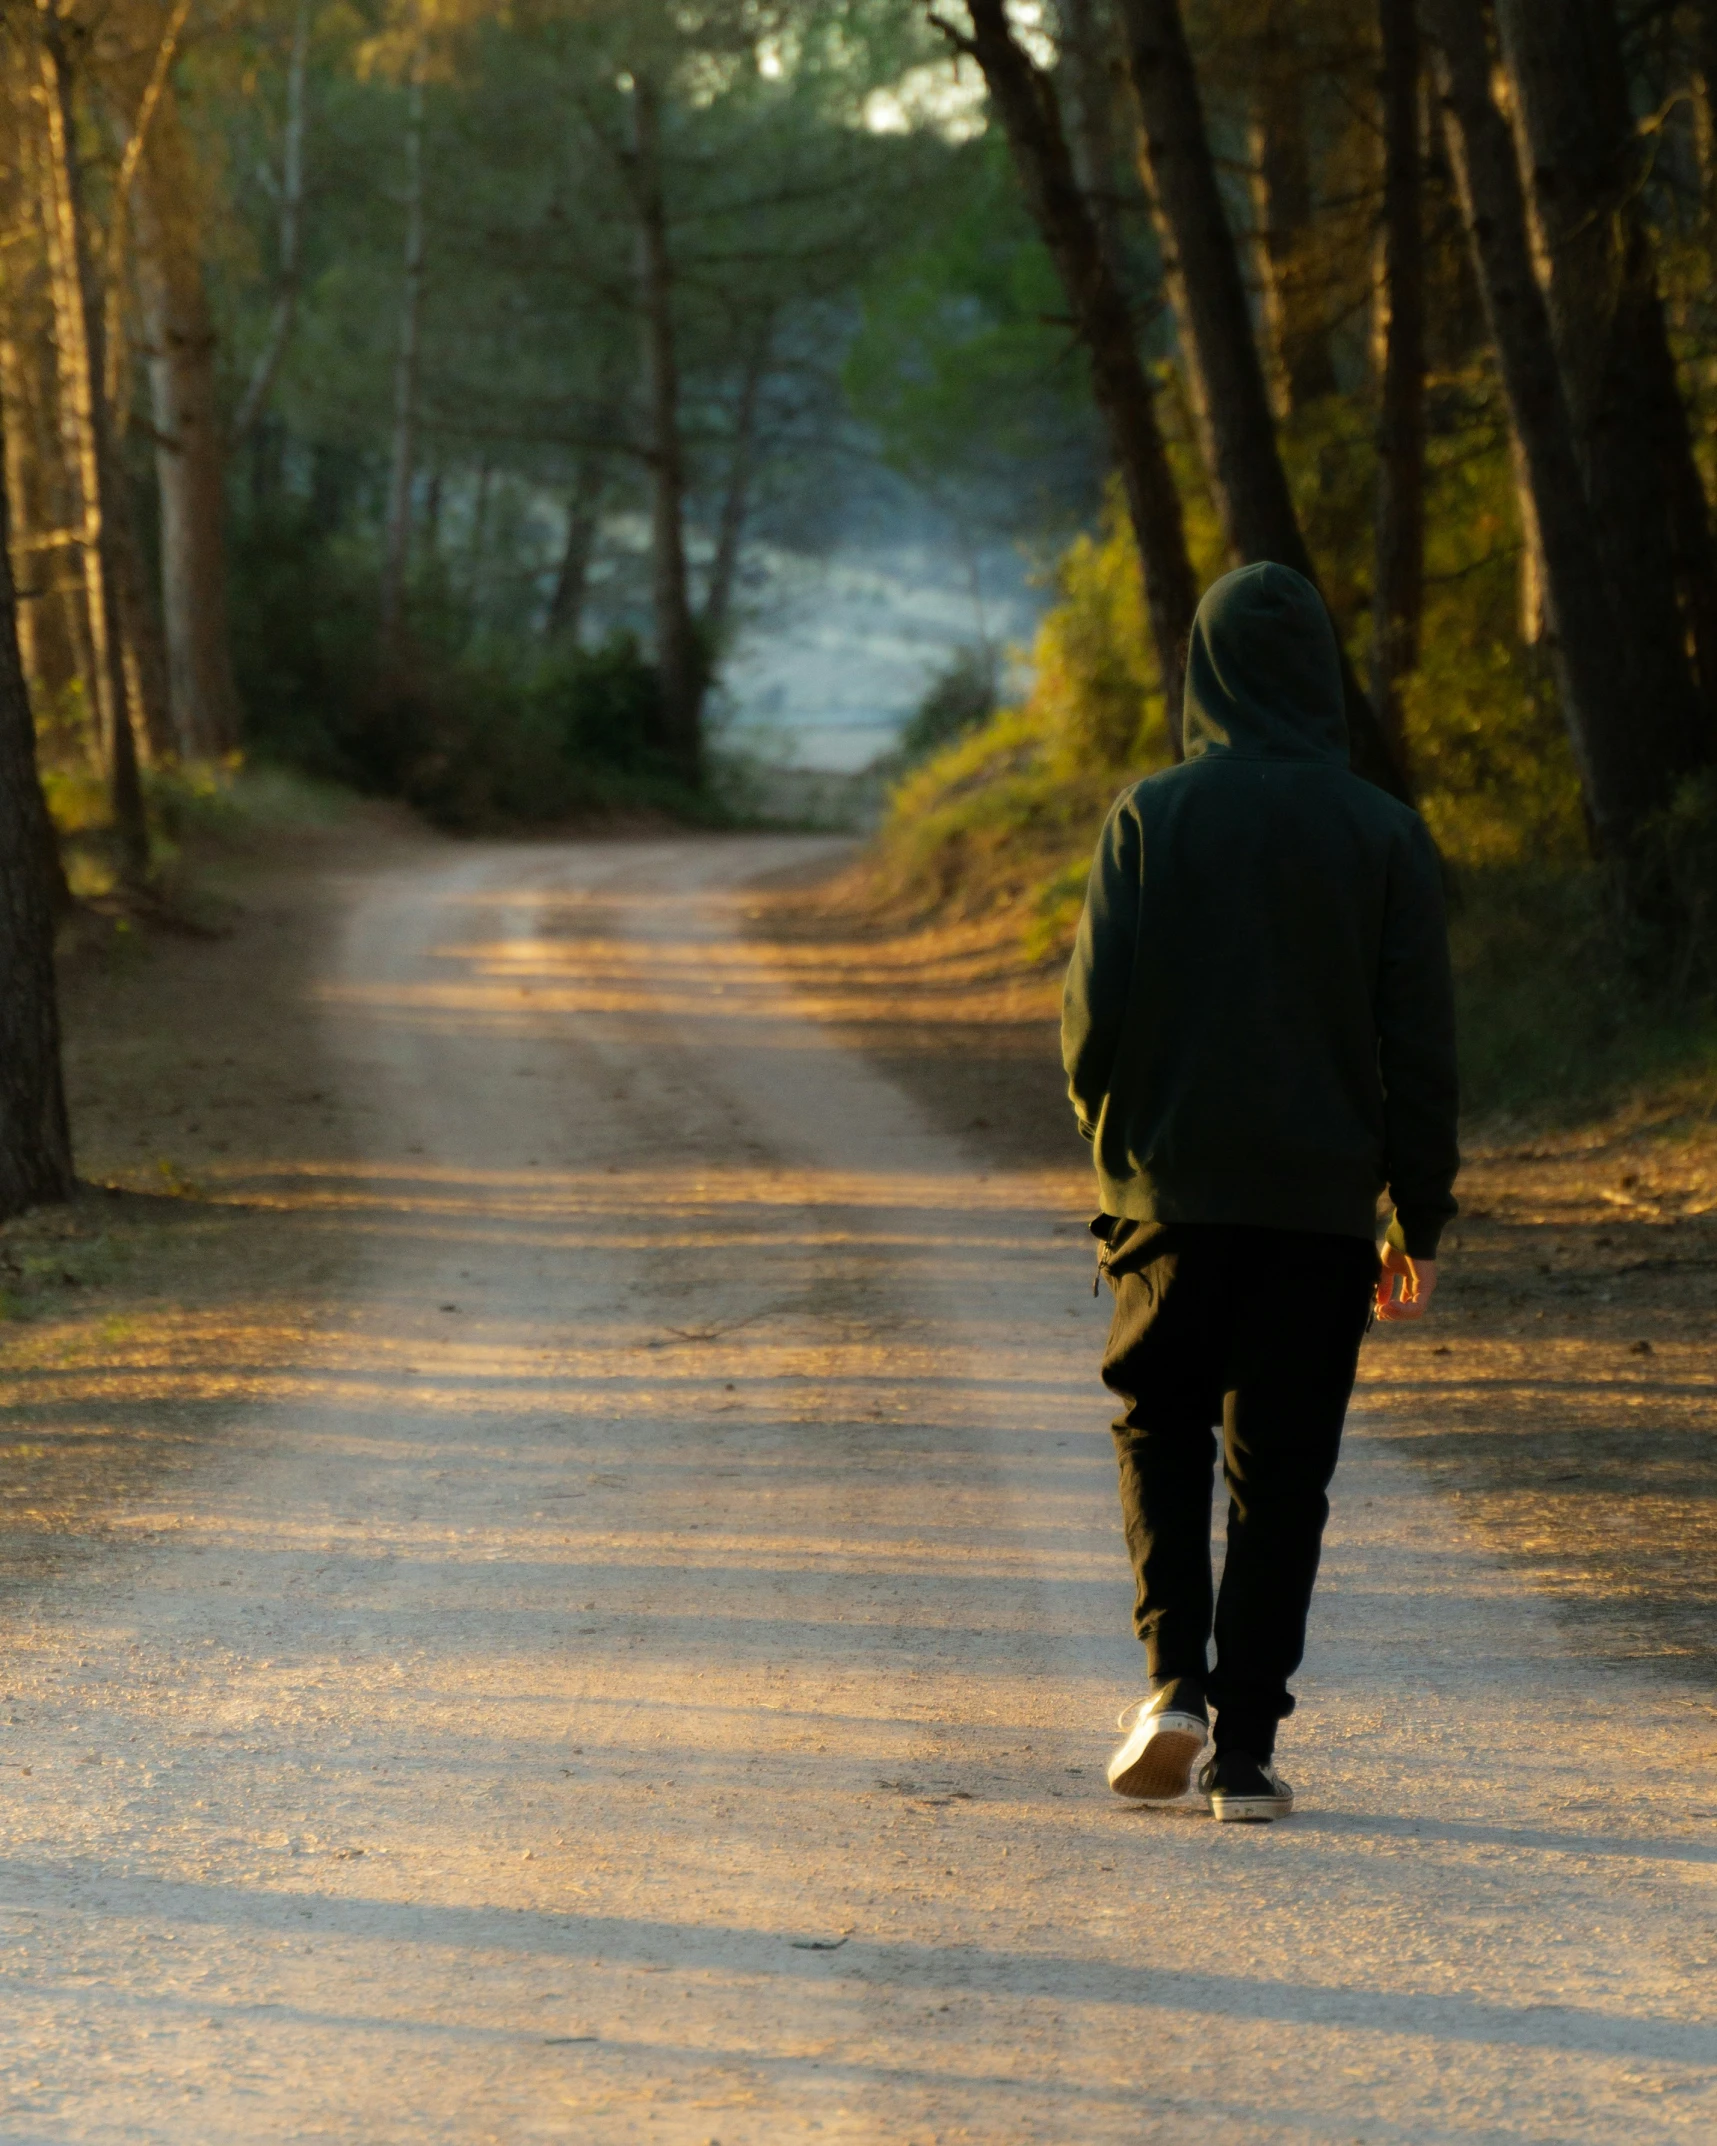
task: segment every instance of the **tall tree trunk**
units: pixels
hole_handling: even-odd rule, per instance
[[[608,475],[608,456],[588,448],[580,455],[567,505],[566,535],[546,623],[548,637],[577,646],[580,639],[598,528]]]
[[[60,17],[46,9],[40,16],[40,59],[46,121],[49,175],[54,195],[49,212],[57,334],[60,346],[62,405],[81,489],[90,634],[95,660],[95,691],[105,734],[110,804],[121,878],[134,884],[146,878],[150,863],[147,823],[123,665],[124,642],[116,532],[120,520],[119,475],[106,397],[105,296],[93,256],[84,212],[69,63]]]
[[[1297,0],[1266,0],[1252,99],[1252,182],[1267,327],[1277,403],[1285,416],[1336,392],[1337,384],[1327,326],[1319,313],[1309,257],[1313,223],[1313,184],[1303,76],[1294,18]]]
[[[770,361],[773,319],[765,318],[748,348],[736,408],[726,481],[700,624],[706,646],[714,653],[722,647],[729,629],[756,462],[757,424],[760,400]]]
[[[97,766],[106,764],[87,574],[84,436],[76,421],[73,353],[81,351],[81,315],[63,241],[63,168],[51,151],[39,50],[20,36],[4,49],[17,68],[7,78],[17,153],[14,227],[40,239],[43,272],[38,305],[17,317],[4,350],[0,402],[4,409],[20,619],[30,619],[29,635],[20,634],[29,682],[45,707],[62,710],[69,690],[80,687],[91,719],[90,757]],[[14,278],[8,295],[16,304],[24,287]]]
[[[37,772],[34,728],[18,646],[5,485],[0,483],[0,1216],[12,1215],[36,1203],[66,1200],[75,1186],[63,1087],[53,941],[58,861]]]
[[[216,337],[207,299],[198,233],[191,222],[189,161],[170,91],[157,112],[150,144],[138,170],[135,202],[139,284],[146,332],[160,510],[161,583],[171,706],[180,752],[189,759],[215,759],[236,749],[239,733],[238,697],[230,641],[225,533],[225,448],[219,416],[215,374]]]
[[[31,578],[48,564],[43,548],[35,539],[35,531],[44,525],[44,517],[29,511],[32,467],[32,449],[27,416],[22,406],[24,391],[24,358],[15,335],[0,330],[0,421],[3,425],[4,461],[0,479],[10,500],[17,503],[9,524],[17,558],[32,560]],[[43,670],[40,647],[42,617],[36,603],[16,600],[17,577],[14,573],[15,633],[25,680],[40,684]]]
[[[668,233],[661,151],[661,103],[659,87],[646,69],[634,75],[632,165],[638,226],[638,280],[643,328],[648,450],[652,484],[652,553],[657,662],[660,684],[664,749],[684,779],[695,786],[702,780],[701,714],[705,688],[705,660],[690,603],[684,528],[686,487],[674,305],[674,270]]]
[[[393,434],[380,601],[380,638],[384,665],[396,664],[402,652],[403,607],[411,537],[413,484],[415,472],[421,309],[425,248],[423,149],[426,57],[421,29],[412,57],[407,99],[405,229],[400,320],[395,372]]]
[[[1400,703],[1400,682],[1417,667],[1423,602],[1426,426],[1425,411],[1426,331],[1422,153],[1420,135],[1421,55],[1416,0],[1380,0],[1380,115],[1383,146],[1383,193],[1376,282],[1374,331],[1380,380],[1371,686],[1378,717],[1400,766],[1409,766]]]
[[[1659,749],[1675,771],[1702,765],[1717,751],[1717,556],[1668,340],[1651,237],[1639,201],[1646,154],[1631,114],[1625,59],[1612,0],[1497,0],[1496,13],[1530,166],[1531,197],[1546,250],[1549,313],[1597,528],[1623,621],[1634,642],[1635,675]],[[1685,652],[1689,626],[1699,654],[1696,674]]]
[[[1004,0],[968,0],[974,35],[961,43],[981,67],[1033,216],[1054,261],[1091,366],[1094,392],[1122,481],[1140,559],[1171,738],[1178,755],[1184,649],[1196,610],[1198,590],[1186,543],[1183,512],[1158,417],[1153,385],[1141,360],[1126,299],[1076,179],[1053,81],[1031,59],[1011,32]]]
[[[1651,736],[1651,712],[1640,704],[1625,637],[1587,495],[1546,304],[1535,271],[1522,182],[1510,127],[1492,93],[1492,61],[1482,0],[1422,0],[1422,17],[1435,47],[1439,93],[1452,164],[1513,425],[1530,482],[1543,553],[1550,650],[1599,848],[1625,864],[1643,818],[1667,800],[1664,759]]]
[[[1139,111],[1144,172],[1156,214],[1186,358],[1192,402],[1200,412],[1211,486],[1229,550],[1238,563],[1274,560],[1318,582],[1289,491],[1233,233],[1222,202],[1198,85],[1178,0],[1119,0],[1129,67]],[[1408,784],[1343,647],[1343,682],[1354,767],[1381,787],[1405,797]]]
[[[27,682],[41,707],[59,707],[68,688],[94,677],[84,598],[81,510],[68,494],[65,444],[53,425],[55,341],[46,324],[27,343],[9,335],[0,339],[0,404],[5,434],[5,479],[12,507],[12,550],[19,642]]]
[[[442,473],[439,467],[432,467],[425,490],[423,526],[423,537],[426,556],[433,562],[439,557],[439,546],[443,483]]]
[[[275,304],[269,328],[231,425],[230,439],[235,445],[247,436],[265,407],[294,328],[301,284],[301,240],[311,0],[298,0],[288,67],[286,113],[279,187],[279,235]]]
[[[1057,0],[1058,40],[1072,92],[1068,132],[1077,183],[1085,199],[1111,269],[1125,292],[1127,283],[1119,185],[1121,149],[1115,122],[1114,82],[1110,61],[1115,45],[1112,22],[1102,0]]]
[[[167,657],[151,601],[143,553],[138,533],[138,508],[133,488],[122,469],[118,481],[119,518],[115,525],[113,550],[123,633],[122,662],[134,735],[151,765],[168,765],[180,757],[180,742],[174,725]]]

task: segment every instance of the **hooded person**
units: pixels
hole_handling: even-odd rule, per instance
[[[1219,1819],[1274,1818],[1293,1804],[1273,1761],[1277,1726],[1295,1707],[1287,1681],[1299,1664],[1343,1422],[1370,1317],[1423,1316],[1458,1166],[1453,1004],[1439,859],[1418,815],[1350,770],[1338,643],[1322,597],[1293,569],[1262,562],[1226,575],[1205,593],[1189,644],[1181,764],[1134,784],[1112,807],[1099,844],[1063,998],[1062,1053],[1079,1130],[1092,1144],[1103,1211],[1093,1224],[1115,1305],[1102,1374],[1123,1405],[1115,1424],[1122,1509],[1151,1694],[1126,1714],[1108,1778],[1117,1792],[1150,1802],[1184,1794],[1215,1708],[1214,1753],[1199,1779]],[[1209,1535],[1217,1427],[1230,1504],[1222,1585],[1213,1602]],[[1380,1260],[1379,1196],[1393,1207]]]

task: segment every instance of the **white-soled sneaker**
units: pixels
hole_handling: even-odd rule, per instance
[[[1266,1823],[1293,1811],[1293,1791],[1269,1762],[1260,1762],[1239,1752],[1220,1753],[1201,1770],[1198,1788],[1207,1796],[1212,1815],[1220,1822]]]
[[[1173,1801],[1187,1792],[1195,1762],[1208,1738],[1208,1718],[1202,1701],[1183,1679],[1122,1711],[1116,1725],[1128,1734],[1108,1762],[1107,1777],[1110,1787],[1120,1795],[1148,1802]]]

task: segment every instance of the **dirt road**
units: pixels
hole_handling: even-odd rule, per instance
[[[775,954],[742,936],[732,889],[814,847],[775,839],[651,843],[427,851],[356,876],[318,994],[361,1159],[293,1153],[226,1186],[319,1212],[362,1248],[348,1302],[305,1325],[285,1397],[235,1414],[222,1447],[132,1511],[129,1544],[63,1573],[9,1647],[0,1753],[0,2139],[40,2141],[881,2141],[1707,2139],[1717,2134],[1717,1804],[1709,1713],[1687,1696],[1583,1663],[1549,1617],[1361,1422],[1345,1456],[1303,1704],[1282,1751],[1304,1811],[1269,1831],[1124,1808],[1102,1786],[1112,1710],[1136,1694],[1079,1179],[1056,1171],[989,1173],[796,1001]]]

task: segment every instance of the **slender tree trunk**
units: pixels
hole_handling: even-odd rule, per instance
[[[400,321],[395,373],[393,437],[380,600],[380,634],[384,664],[396,664],[402,651],[403,605],[410,548],[416,445],[421,308],[425,250],[423,146],[426,56],[420,31],[412,61],[407,100],[406,150],[406,217]]]
[[[1266,0],[1259,63],[1255,70],[1252,103],[1253,192],[1274,388],[1280,410],[1285,416],[1336,392],[1337,384],[1327,328],[1319,313],[1309,259],[1313,220],[1313,188],[1303,80],[1294,20],[1296,0]]]
[[[1525,647],[1536,650],[1546,642],[1550,632],[1547,611],[1547,577],[1542,534],[1528,466],[1517,430],[1510,424],[1511,466],[1522,538],[1518,585],[1518,631]]]
[[[138,508],[132,487],[122,469],[118,482],[119,497],[113,549],[123,634],[122,661],[134,734],[150,765],[168,765],[180,757],[180,743],[174,725],[167,657],[150,597],[143,553],[138,533]]]
[[[60,18],[47,9],[40,16],[40,52],[51,178],[55,196],[49,216],[55,239],[56,327],[61,347],[63,417],[67,417],[82,495],[85,562],[97,697],[105,732],[110,800],[121,878],[140,883],[150,869],[148,831],[124,671],[116,532],[120,518],[119,476],[105,391],[105,297],[89,243],[75,133],[70,73]]]
[[[566,536],[546,624],[548,637],[577,646],[580,638],[598,527],[607,478],[607,457],[588,450],[580,456],[567,509]]]
[[[24,363],[17,339],[10,333],[0,334],[0,419],[3,423],[4,463],[0,483],[16,506],[8,521],[17,558],[31,560],[34,572],[41,572],[48,562],[42,548],[33,540],[43,518],[30,512],[31,441],[24,407]],[[40,616],[35,604],[16,599],[17,574],[13,574],[15,635],[26,681],[41,682]]]
[[[1076,179],[1053,81],[1034,64],[1012,33],[1003,0],[969,0],[974,35],[964,43],[983,72],[1035,222],[1053,258],[1090,363],[1095,394],[1122,481],[1140,559],[1171,738],[1178,757],[1184,649],[1196,610],[1198,589],[1187,548],[1182,507],[1158,418],[1153,384],[1141,360],[1126,299]]]
[[[190,176],[183,138],[169,92],[157,113],[151,141],[137,173],[135,209],[139,283],[145,325],[159,492],[162,608],[166,631],[169,696],[180,753],[191,759],[214,759],[236,749],[240,725],[228,617],[225,527],[225,454],[215,380],[216,335],[209,310],[197,232],[189,222]]]
[[[492,478],[492,467],[485,458],[480,465],[474,497],[469,538],[469,551],[473,563],[481,561],[487,534],[488,505]]]
[[[248,435],[267,403],[295,325],[301,282],[301,239],[311,0],[299,0],[288,67],[286,113],[279,192],[279,241],[275,304],[268,332],[232,421],[229,440],[235,445]]]
[[[438,558],[443,485],[442,473],[439,467],[432,467],[425,490],[423,525],[423,538],[426,555],[432,562]]]
[[[1224,210],[1179,0],[1119,0],[1129,67],[1140,116],[1144,172],[1157,218],[1195,406],[1200,412],[1211,486],[1229,550],[1238,562],[1276,561],[1318,582],[1289,491],[1233,233]],[[1354,767],[1397,796],[1407,796],[1407,783],[1344,648],[1343,682]]]
[[[1421,57],[1416,0],[1380,0],[1380,114],[1383,145],[1383,199],[1376,282],[1374,330],[1380,379],[1371,691],[1380,722],[1400,766],[1409,766],[1400,705],[1400,684],[1417,666],[1423,600],[1426,430],[1425,407],[1426,332],[1422,154],[1420,136]]]
[[[53,941],[58,860],[37,773],[34,729],[17,639],[5,487],[0,483],[0,1216],[12,1215],[34,1204],[69,1199],[75,1185],[63,1087]]]
[[[773,321],[765,318],[748,349],[734,420],[734,428],[715,546],[700,622],[705,644],[712,652],[720,650],[728,631],[736,588],[756,460],[758,410],[770,360]]]
[[[106,750],[88,585],[85,433],[77,423],[76,364],[81,362],[81,313],[64,242],[63,167],[52,153],[40,53],[31,43],[13,86],[21,200],[42,244],[44,302],[34,317],[18,322],[22,334],[6,348],[8,366],[0,396],[4,405],[12,492],[14,557],[31,561],[18,571],[19,609],[34,622],[25,647],[29,681],[56,710],[70,688],[81,687],[91,721],[90,758],[105,767]]]
[[[1549,313],[1595,520],[1625,630],[1636,643],[1632,661],[1658,747],[1671,767],[1682,772],[1708,761],[1717,747],[1717,555],[1667,336],[1651,238],[1639,202],[1645,155],[1629,106],[1626,64],[1612,0],[1497,0],[1496,13],[1530,168],[1531,197],[1545,246]],[[1686,646],[1690,626],[1698,652],[1698,673],[1689,663]]]
[[[1650,711],[1640,707],[1620,618],[1594,524],[1544,297],[1535,273],[1524,193],[1510,127],[1492,93],[1492,59],[1481,0],[1422,0],[1422,17],[1435,46],[1439,92],[1452,165],[1516,436],[1527,471],[1543,550],[1550,651],[1599,847],[1624,864],[1643,818],[1667,800],[1666,766],[1650,735]]]
[[[690,604],[684,526],[686,488],[674,306],[674,270],[668,233],[661,153],[660,89],[646,70],[639,70],[634,79],[632,163],[638,221],[638,271],[648,412],[648,448],[652,482],[652,549],[657,656],[662,705],[663,747],[684,779],[695,786],[702,780],[701,717],[705,686],[705,659]]]

